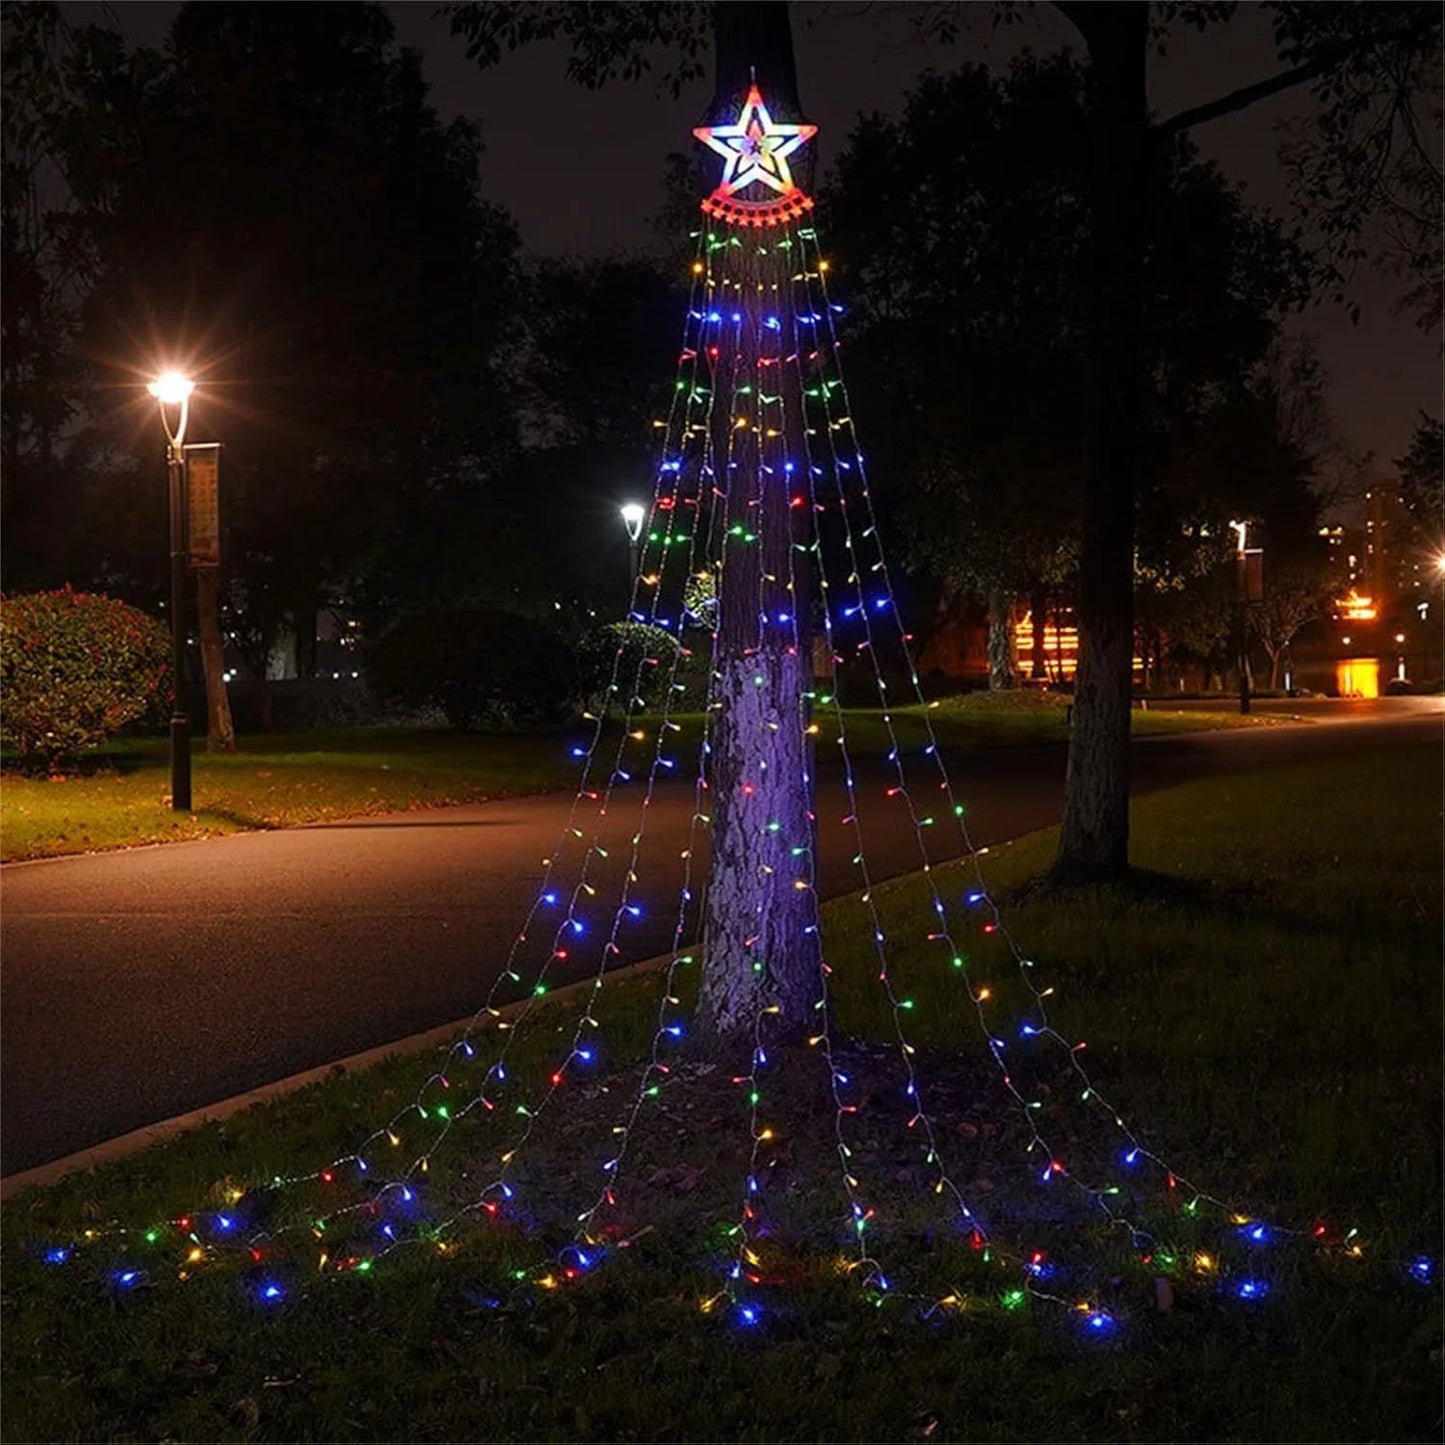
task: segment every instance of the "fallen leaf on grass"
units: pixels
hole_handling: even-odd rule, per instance
[[[259,1425],[260,1415],[259,1404],[253,1399],[248,1397],[233,1402],[230,1408],[230,1416],[245,1428],[254,1429]]]

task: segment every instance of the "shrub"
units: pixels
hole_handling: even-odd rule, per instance
[[[530,618],[500,610],[456,610],[412,614],[370,645],[367,676],[373,689],[384,702],[408,708],[440,707],[453,729],[468,730],[493,725],[556,720],[563,713],[571,689],[564,645],[548,628]]]
[[[23,764],[60,770],[124,725],[143,716],[156,698],[168,695],[170,640],[165,627],[151,616],[116,599],[67,589],[0,598],[0,740],[18,752]]]
[[[579,692],[586,706],[599,712],[608,700],[616,662],[615,687],[610,699],[624,709],[630,700],[640,698],[643,708],[660,707],[667,687],[673,679],[674,661],[680,645],[670,632],[658,626],[634,622],[614,622],[597,627],[583,637],[576,654]]]

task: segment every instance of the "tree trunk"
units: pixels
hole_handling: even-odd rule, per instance
[[[292,619],[295,642],[296,674],[298,678],[315,678],[317,674],[318,651],[316,621],[316,605],[314,600],[309,599],[292,613]]]
[[[719,609],[711,769],[712,835],[698,1029],[708,1046],[720,1050],[752,1035],[761,1007],[772,1007],[769,1034],[801,1032],[815,1026],[822,993],[815,900],[810,881],[816,836],[806,729],[811,667],[809,554],[793,548],[808,539],[807,507],[792,507],[786,460],[801,457],[802,399],[797,367],[758,361],[779,356],[794,327],[788,314],[793,269],[773,230],[734,231],[741,244],[722,249],[713,265],[726,276],[742,322],[729,328],[714,373],[714,464],[717,487],[726,490],[727,522],[756,538],[726,534],[718,584]],[[775,118],[790,121],[798,116],[791,41],[785,4],[734,3],[715,6],[718,72],[714,117],[734,117],[754,70]],[[756,426],[765,393],[782,396],[783,427]],[[781,315],[781,329],[766,324]]]
[[[1015,659],[1014,621],[1012,600],[1000,590],[994,588],[988,595],[989,631],[988,641],[989,687],[991,691],[1014,689],[1017,684]]]
[[[1147,4],[1121,3],[1060,6],[1087,40],[1091,62],[1092,222],[1092,278],[1084,320],[1087,369],[1084,439],[1084,476],[1078,608],[1079,644],[1074,713],[1065,786],[1065,810],[1054,871],[1060,876],[1118,877],[1128,865],[1129,739],[1132,672],[1134,495],[1138,423],[1142,197],[1147,129],[1145,70],[1148,24]]]
[[[216,568],[201,568],[196,571],[196,581],[200,647],[207,704],[207,750],[211,752],[234,752],[237,746],[224,676],[223,641],[219,618],[219,576]]]
[[[1046,629],[1047,625],[1048,597],[1047,589],[1037,585],[1032,591],[1030,600],[1031,632],[1030,676],[1033,681],[1047,681],[1048,677]]]

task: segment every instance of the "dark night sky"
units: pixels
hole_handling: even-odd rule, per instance
[[[661,164],[668,151],[688,149],[711,86],[700,81],[675,102],[645,81],[590,93],[564,79],[564,47],[542,44],[507,58],[493,70],[479,73],[427,0],[387,4],[400,42],[420,50],[438,110],[478,120],[484,141],[483,182],[486,193],[512,211],[527,246],[541,252],[589,252],[648,243],[647,223],[661,202]],[[952,47],[917,42],[897,4],[862,15],[856,3],[794,3],[794,25],[801,92],[810,118],[819,124],[821,160],[826,165],[861,110],[895,111],[920,72],[977,60],[1002,65],[1023,46],[1048,53],[1078,40],[1049,4],[1027,7],[1022,23],[998,29],[991,24],[992,7],[983,0],[966,13],[963,35]],[[1361,276],[1353,290],[1366,309],[1358,327],[1328,303],[1311,309],[1297,324],[1316,335],[1332,381],[1332,405],[1340,432],[1352,444],[1375,451],[1381,469],[1404,450],[1417,409],[1440,410],[1441,377],[1436,339],[1389,312],[1394,292],[1371,276]],[[1277,68],[1265,18],[1246,4],[1232,23],[1182,35],[1165,56],[1151,60],[1150,100],[1165,115],[1272,73]],[[1275,156],[1281,124],[1308,122],[1309,97],[1293,91],[1195,130],[1198,145],[1258,204],[1285,211],[1285,181]],[[133,43],[158,45],[179,6],[170,0],[129,0],[116,6],[73,2],[62,7],[72,22],[119,23]]]

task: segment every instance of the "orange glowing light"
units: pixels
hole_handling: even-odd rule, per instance
[[[1379,661],[1375,658],[1356,658],[1338,661],[1335,668],[1337,692],[1340,697],[1375,698],[1380,696],[1379,679]]]
[[[1375,621],[1378,613],[1371,596],[1361,596],[1353,587],[1346,596],[1335,603],[1337,617],[1342,621]]]

